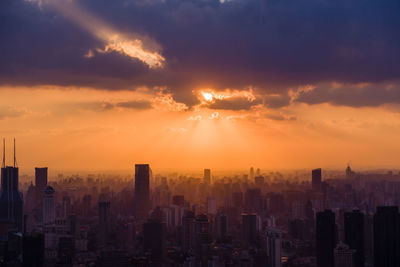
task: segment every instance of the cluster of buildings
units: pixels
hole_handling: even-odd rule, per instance
[[[389,267],[400,266],[400,214],[398,208],[400,201],[400,175],[392,172],[356,173],[349,166],[342,174],[319,169],[289,173],[265,172],[251,168],[248,174],[220,177],[213,176],[210,169],[205,169],[202,176],[170,174],[165,176],[153,175],[149,164],[136,164],[134,178],[114,175],[90,175],[85,178],[75,175],[48,180],[48,168],[36,168],[34,178],[24,177],[25,182],[20,181],[15,156],[13,166],[6,166],[4,157],[1,172],[0,219],[0,266],[231,266],[304,267]]]

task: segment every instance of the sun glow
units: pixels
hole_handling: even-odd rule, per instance
[[[206,92],[201,92],[202,95],[205,101],[210,102],[214,101],[213,100],[213,94]]]

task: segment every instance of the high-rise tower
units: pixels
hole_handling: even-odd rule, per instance
[[[136,164],[135,167],[135,213],[136,217],[140,220],[146,220],[148,216],[148,213],[150,209],[150,180],[151,170],[148,164]]]
[[[203,179],[205,183],[209,184],[211,181],[211,170],[209,169],[204,169],[204,176],[203,178],[205,179]]]
[[[321,189],[322,179],[321,168],[316,169],[312,170],[312,190],[316,191],[320,191]]]
[[[11,222],[16,226],[19,231],[22,231],[23,223],[23,200],[22,195],[19,191],[18,172],[18,168],[16,163],[15,150],[15,138],[14,141],[14,166],[6,166],[5,159],[5,140],[3,140],[3,162],[1,170],[1,185],[0,208],[0,220],[6,222]]]
[[[330,210],[325,210],[317,213],[316,218],[316,249],[317,263],[317,267],[334,267],[334,249],[336,245],[336,233],[335,214]]]

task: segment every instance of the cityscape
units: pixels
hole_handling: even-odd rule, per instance
[[[265,173],[257,167],[242,175],[215,177],[210,169],[205,169],[202,177],[183,176],[176,173],[165,176],[153,173],[149,164],[135,164],[131,175],[125,178],[109,175],[67,176],[59,175],[56,180],[48,180],[48,167],[36,167],[34,177],[22,184],[19,180],[19,169],[16,162],[14,138],[14,162],[12,166],[6,165],[6,156],[4,148],[1,173],[0,220],[0,258],[2,266],[215,266],[318,267],[333,267],[400,266],[400,214],[398,208],[400,197],[400,172],[372,173],[359,173],[351,169],[350,164],[344,171],[329,173],[327,179],[320,167],[309,172],[299,171],[288,174],[273,172]]]
[[[400,267],[400,0],[47,0],[0,0],[0,149],[1,171],[0,200],[0,267]]]

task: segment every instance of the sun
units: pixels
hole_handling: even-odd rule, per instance
[[[213,100],[213,95],[211,93],[205,92],[201,92],[202,95],[205,101],[210,102],[214,101]]]

